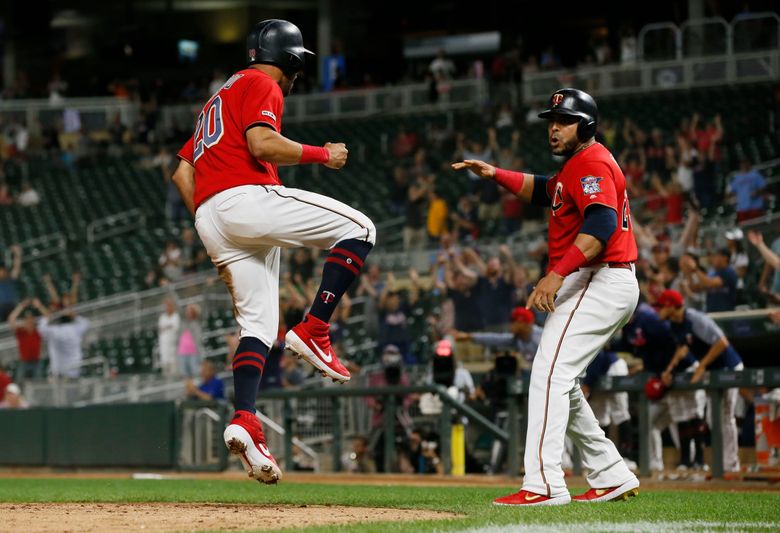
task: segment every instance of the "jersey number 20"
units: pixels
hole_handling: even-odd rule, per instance
[[[193,162],[203,155],[205,149],[216,145],[220,140],[224,132],[222,120],[222,103],[221,96],[218,95],[209,103],[199,115],[194,136]]]

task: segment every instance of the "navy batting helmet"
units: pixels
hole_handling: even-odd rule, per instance
[[[580,119],[577,131],[578,138],[581,142],[589,139],[595,135],[598,121],[598,110],[594,99],[587,93],[577,89],[569,88],[565,88],[555,92],[551,97],[548,108],[538,115],[541,118],[548,118],[553,114],[574,116]]]
[[[297,26],[288,21],[277,19],[269,19],[257,23],[252,29],[247,38],[247,44],[248,64],[270,64],[278,67],[290,78],[303,69],[305,61],[305,54],[315,54],[303,47],[302,34]]]

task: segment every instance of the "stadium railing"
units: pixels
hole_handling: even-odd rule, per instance
[[[702,57],[654,62],[637,62],[630,65],[613,65],[589,68],[580,67],[573,71],[561,70],[529,74],[524,79],[524,97],[527,102],[544,101],[563,84],[583,88],[596,97],[693,88],[697,87],[751,83],[776,80],[780,75],[780,49],[757,52],[727,54],[711,57]]]
[[[528,378],[507,381],[508,426],[502,429],[469,406],[461,403],[450,395],[444,387],[437,385],[371,387],[366,386],[326,387],[316,389],[262,391],[258,397],[258,407],[270,401],[282,403],[281,416],[269,417],[261,411],[259,415],[266,426],[268,435],[277,434],[282,440],[279,456],[283,457],[286,469],[294,469],[293,445],[313,460],[319,458],[307,439],[297,438],[301,421],[295,414],[295,403],[306,401],[317,403],[329,412],[332,471],[341,470],[342,444],[347,436],[344,431],[344,400],[365,397],[380,398],[383,404],[382,427],[384,434],[384,471],[391,471],[396,452],[396,407],[405,395],[427,393],[438,395],[443,405],[440,414],[435,415],[440,435],[439,452],[445,473],[452,472],[451,440],[452,426],[464,417],[484,432],[505,444],[507,448],[507,472],[511,475],[518,475],[525,438],[523,426],[527,404]],[[194,432],[191,436],[201,438],[200,444],[190,441],[186,449],[195,454],[187,461],[175,461],[176,466],[189,469],[225,467],[223,451],[219,450],[221,429],[227,421],[229,410],[224,402],[177,402],[179,421],[184,416],[182,406],[186,409],[210,408],[210,412],[201,425],[185,429]],[[735,388],[767,388],[780,387],[780,367],[746,369],[742,371],[708,371],[700,383],[691,384],[685,375],[676,377],[671,390],[705,389],[710,395],[712,413],[720,413],[725,389]],[[650,475],[649,465],[650,403],[643,390],[650,374],[640,373],[634,375],[603,378],[594,389],[603,392],[627,392],[633,395],[638,407],[639,445],[639,469],[642,476]],[[711,422],[711,465],[713,478],[724,477],[722,457],[721,419],[713,415]],[[0,412],[0,425],[9,429],[5,439],[10,445],[27,434],[21,424],[33,424],[30,418],[20,419],[12,411]],[[182,422],[170,440],[154,444],[176,451],[181,443]],[[89,422],[90,418],[79,415],[81,408],[52,409],[51,413],[72,412]],[[110,413],[111,406],[93,406],[86,407],[87,411],[98,408]],[[117,457],[116,462],[105,466],[123,466],[122,457]],[[69,448],[80,449],[80,442],[68,442]],[[138,407],[162,405],[159,401],[142,404]],[[145,419],[139,418],[134,424],[145,425]],[[134,404],[117,404],[121,410]],[[29,464],[39,464],[39,459],[30,459]],[[0,463],[7,464],[11,459],[0,458]],[[46,412],[46,408],[34,408],[35,412]],[[191,458],[201,456],[202,465]],[[81,432],[70,436],[77,441]],[[85,434],[90,434],[90,428],[85,427]]]
[[[210,272],[201,272],[163,287],[154,288],[144,291],[131,291],[75,305],[76,313],[91,320],[91,330],[86,339],[87,343],[102,335],[155,328],[157,319],[162,311],[162,302],[166,296],[172,295],[181,303],[211,303],[228,306],[229,298],[221,284],[209,283],[215,276]],[[9,362],[18,359],[18,351],[16,339],[8,324],[4,323],[0,327],[0,362]]]
[[[23,123],[29,130],[37,131],[51,127],[56,127],[59,122],[63,121],[67,124],[72,124],[75,131],[82,127],[87,131],[100,130],[106,130],[118,114],[123,124],[133,124],[139,112],[138,104],[125,99],[120,99],[112,97],[87,97],[85,98],[66,98],[53,102],[48,99],[31,99],[7,100],[0,102],[0,118],[5,123]]]
[[[436,102],[431,102],[429,98],[430,86],[426,83],[418,83],[378,88],[369,88],[308,95],[292,95],[285,100],[285,123],[291,124],[323,120],[358,118],[379,115],[429,112],[462,109],[474,109],[487,98],[488,88],[486,80],[479,78],[452,80],[449,92],[442,94]],[[191,129],[194,123],[194,119],[200,111],[202,103],[165,106],[161,108],[161,121],[163,126],[170,130],[186,131]]]
[[[653,23],[641,28],[637,40],[637,59],[629,64],[578,68],[574,71],[564,70],[525,74],[523,91],[526,101],[545,100],[563,84],[586,88],[596,96],[773,80],[780,76],[780,17],[775,11],[737,15],[730,23],[719,17],[687,20],[680,25],[670,22]],[[285,102],[285,123],[293,123],[330,119],[457,109],[475,109],[489,94],[487,81],[480,78],[452,80],[449,90],[431,102],[429,84],[423,83],[305,95],[292,95]],[[69,98],[54,102],[48,99],[0,101],[0,118],[5,122],[22,122],[28,129],[52,126],[65,117],[65,123],[73,123],[75,119],[89,131],[107,128],[118,114],[124,124],[132,124],[139,113],[139,104],[127,100],[108,97]],[[162,107],[162,122],[169,131],[186,131],[192,128],[201,103]],[[760,33],[766,37],[762,40],[753,38]],[[656,44],[660,53],[651,48]]]
[[[441,459],[447,473],[451,472],[450,437],[455,413],[464,417],[507,445],[507,471],[513,475],[519,472],[520,455],[525,439],[521,414],[527,411],[528,378],[508,382],[507,396],[516,400],[508,402],[509,424],[506,432],[470,407],[452,398],[443,387],[431,385],[406,387],[398,386],[380,388],[355,387],[325,388],[305,391],[283,390],[266,391],[260,394],[260,400],[274,399],[283,401],[283,418],[285,431],[284,453],[287,469],[292,467],[291,458],[294,417],[291,402],[303,398],[317,398],[331,403],[333,440],[332,448],[334,467],[338,469],[341,447],[340,401],[344,398],[358,396],[370,396],[381,397],[385,408],[383,426],[385,433],[385,471],[390,471],[395,457],[395,405],[399,396],[429,392],[436,394],[451,409],[443,409],[439,418],[440,449]],[[773,367],[740,371],[715,371],[706,373],[700,384],[690,384],[685,376],[676,376],[672,390],[686,390],[705,389],[709,393],[713,413],[720,413],[725,389],[733,388],[780,387],[780,368]],[[641,373],[635,375],[603,378],[594,389],[603,392],[628,392],[633,394],[638,406],[639,418],[639,466],[641,475],[650,476],[649,438],[651,429],[650,402],[643,391],[650,374]],[[722,455],[722,430],[720,416],[713,416],[711,424],[711,466],[713,477],[722,478],[724,474]]]

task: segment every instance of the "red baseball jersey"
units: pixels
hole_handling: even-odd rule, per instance
[[[277,165],[254,158],[249,151],[245,134],[252,126],[269,127],[280,133],[283,108],[283,95],[280,87],[270,76],[256,69],[248,68],[235,73],[207,102],[199,116],[194,134],[183,146],[177,156],[195,166],[195,180],[194,203],[196,208],[209,197],[224,190],[243,185],[281,185],[278,175]]]
[[[636,261],[638,253],[630,219],[630,209],[625,177],[611,153],[601,143],[595,143],[573,155],[564,165],[558,173],[547,180],[547,194],[552,199],[548,238],[549,273],[574,242],[583,224],[585,211],[588,206],[598,204],[605,205],[615,210],[617,214],[619,228],[612,235],[601,254],[588,264],[612,262],[629,262]]]

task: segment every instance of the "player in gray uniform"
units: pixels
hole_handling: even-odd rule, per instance
[[[698,365],[691,377],[691,382],[696,383],[701,380],[705,371],[711,369],[743,370],[744,366],[741,358],[714,320],[703,312],[685,307],[683,298],[679,292],[670,289],[663,292],[656,302],[660,306],[659,317],[669,321],[673,332],[680,348],[676,357],[683,357],[690,352],[698,361]],[[740,465],[738,451],[737,429],[735,419],[735,408],[738,396],[738,388],[726,389],[721,412],[723,441],[723,463],[725,471],[739,471]],[[707,421],[711,426],[712,407],[708,398],[707,405]]]
[[[460,333],[456,334],[456,339],[472,342],[487,347],[496,347],[513,348],[522,359],[521,368],[528,370],[538,349],[543,329],[534,323],[534,316],[531,311],[523,307],[516,307],[512,312],[510,318],[510,326],[511,332],[482,332]]]

